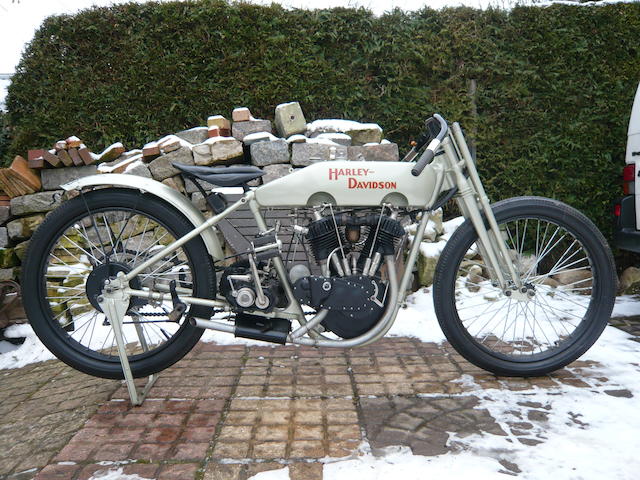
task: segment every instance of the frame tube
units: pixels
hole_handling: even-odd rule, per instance
[[[125,275],[125,280],[129,281],[143,271],[163,258],[166,254],[171,253],[204,231],[213,226],[228,215],[242,206],[253,197],[253,191],[248,193],[220,214],[214,216],[201,225],[191,231],[185,235],[168,245],[159,252],[136,267]]]

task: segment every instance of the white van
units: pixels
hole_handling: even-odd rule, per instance
[[[639,84],[635,97],[628,128],[628,136],[625,160],[626,165],[623,170],[623,188],[624,196],[614,205],[615,223],[613,238],[613,244],[622,249],[640,253],[640,132],[640,86]]]

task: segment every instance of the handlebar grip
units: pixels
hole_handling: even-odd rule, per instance
[[[411,172],[413,176],[419,176],[422,172],[428,163],[432,161],[435,155],[434,151],[428,148],[416,163],[414,167],[412,168]]]

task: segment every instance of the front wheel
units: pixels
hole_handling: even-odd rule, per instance
[[[469,220],[454,233],[439,259],[434,279],[434,304],[439,323],[450,343],[468,361],[497,375],[518,376],[542,375],[563,367],[584,354],[600,336],[612,312],[617,284],[612,254],[601,233],[589,219],[575,209],[555,200],[536,197],[519,197],[496,203],[492,208],[522,287],[517,289],[513,284],[503,291],[485,262],[477,243],[477,233]]]
[[[72,367],[92,375],[107,378],[124,378],[112,328],[97,300],[103,289],[105,281],[121,272],[127,273],[174,241],[193,229],[193,225],[177,210],[157,197],[129,189],[106,188],[85,193],[66,202],[46,218],[30,240],[23,269],[22,288],[26,313],[37,336],[54,355]],[[132,297],[123,321],[123,334],[130,366],[135,377],[150,375],[168,367],[180,359],[195,345],[203,331],[189,324],[188,316],[209,318],[212,308],[192,305],[179,321],[172,321],[168,316],[173,307],[171,301],[154,302]],[[184,293],[203,298],[215,298],[214,266],[201,238],[196,237],[178,249],[165,255],[130,281],[131,288],[167,292],[172,282]]]

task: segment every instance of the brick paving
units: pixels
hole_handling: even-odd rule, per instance
[[[478,403],[478,388],[495,388],[522,391],[536,387],[552,391],[566,385],[589,388],[610,384],[607,379],[598,376],[594,363],[578,362],[549,376],[527,379],[495,377],[467,363],[447,344],[432,344],[406,338],[391,338],[368,347],[350,350],[291,347],[222,346],[202,343],[176,365],[163,372],[143,406],[131,407],[123,383],[85,376],[54,360],[0,373],[0,439],[5,447],[0,452],[0,479],[88,479],[104,470],[121,468],[123,474],[135,474],[148,479],[246,479],[260,471],[280,468],[288,464],[292,480],[322,479],[322,459],[355,456],[364,440],[374,450],[393,445],[409,445],[415,454],[436,455],[459,450],[460,444],[448,441],[450,431],[460,437],[485,432],[507,436],[528,446],[545,440],[537,433],[548,415],[545,405],[523,402],[527,417],[501,426]],[[620,397],[631,394],[622,387],[613,386],[606,393]],[[517,473],[518,467],[505,462],[505,473]]]
[[[640,316],[632,316],[630,317],[624,317],[612,318],[610,322],[613,326],[619,328],[632,335],[633,335],[633,340],[640,342]]]

